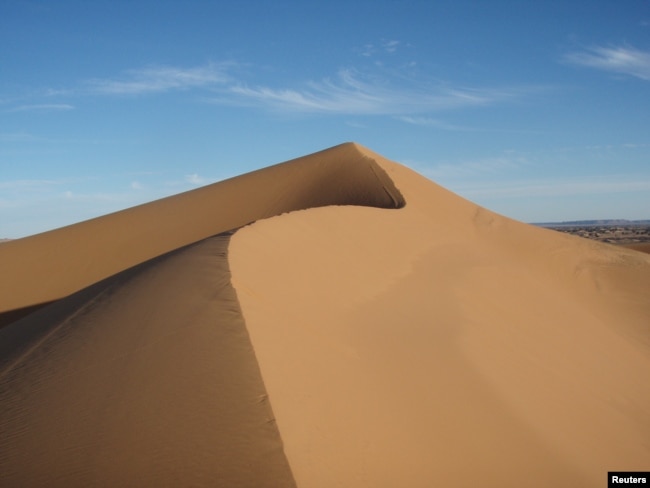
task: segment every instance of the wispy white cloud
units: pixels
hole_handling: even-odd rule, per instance
[[[98,215],[111,212],[132,205],[139,203],[141,200],[134,196],[134,192],[116,192],[112,193],[106,192],[88,192],[67,190],[57,195],[65,201],[73,201],[77,203],[91,204],[104,203],[116,205],[106,212],[98,211]],[[92,207],[89,207],[85,210],[92,210]]]
[[[190,174],[185,176],[185,181],[193,185],[203,185],[207,183],[208,181],[206,178],[202,177],[195,173],[194,174]]]
[[[369,57],[373,55],[375,53],[376,49],[374,45],[369,43],[365,44],[362,48],[358,49],[357,50],[360,55],[365,57]]]
[[[8,109],[7,108],[6,112],[34,112],[57,111],[64,111],[71,110],[75,108],[73,105],[69,104],[60,103],[58,104],[36,104],[22,105]]]
[[[512,172],[526,166],[531,164],[524,156],[512,156],[507,156],[491,157],[455,163],[441,163],[434,165],[426,165],[414,162],[410,163],[406,161],[405,163],[416,168],[422,168],[418,170],[430,179],[443,183],[450,181],[473,179],[479,178],[485,180],[485,176],[497,176],[507,174],[512,174]]]
[[[389,53],[391,53],[395,52],[400,44],[400,41],[396,40],[388,40],[382,42],[382,46],[385,51]]]
[[[397,51],[398,47],[403,43],[398,40],[383,40],[377,44],[369,43],[365,44],[360,48],[355,49],[361,56],[368,57],[374,56],[376,54],[386,53],[391,54]]]
[[[152,66],[126,71],[121,77],[109,78],[97,78],[80,81],[76,87],[61,88],[51,88],[39,91],[40,98],[47,97],[47,99],[78,97],[84,95],[140,95],[192,89],[197,88],[208,88],[226,83],[229,79],[227,72],[235,63],[210,63],[199,66],[187,68],[171,66]],[[9,106],[1,111],[8,112],[30,112],[61,111],[71,110],[76,107],[69,103],[53,103],[47,102]],[[9,105],[12,101],[2,101],[2,105]]]
[[[274,87],[270,85],[254,85],[232,75],[235,63],[209,63],[205,65],[188,68],[168,66],[157,66],[128,71],[121,77],[85,80],[76,90],[66,91],[66,96],[92,95],[101,96],[158,94],[181,90],[200,89],[211,93],[207,101],[214,104],[246,106],[291,112],[360,115],[383,115],[404,116],[403,120],[408,123],[433,125],[446,130],[465,130],[469,129],[446,124],[433,118],[416,118],[411,116],[451,109],[486,106],[517,99],[539,90],[539,87],[475,87],[420,80],[416,77],[388,70],[361,71],[353,69],[340,69],[335,76],[287,87]],[[8,110],[12,111],[41,110],[70,110],[75,106],[65,103],[23,105]],[[383,41],[379,47],[389,52],[401,45],[400,40]]]
[[[346,121],[346,126],[347,124],[350,128],[351,127],[359,129],[367,129],[368,127],[367,125],[357,121]]]
[[[426,116],[416,115],[401,115],[395,117],[396,119],[409,124],[449,131],[472,132],[492,132],[526,134],[538,134],[542,131],[515,128],[484,127],[473,127],[448,123],[443,120]],[[517,96],[514,93],[513,97]],[[496,99],[494,103],[498,101]]]
[[[650,52],[630,47],[594,47],[584,51],[570,53],[565,56],[565,61],[579,65],[633,76],[645,80],[650,81]]]
[[[526,90],[511,88],[496,89],[489,88],[453,87],[438,85],[425,85],[413,83],[403,88],[394,88],[388,81],[375,79],[365,80],[355,70],[345,69],[339,71],[335,79],[326,79],[319,82],[310,82],[302,89],[259,87],[251,87],[240,84],[229,87],[229,92],[239,98],[229,102],[250,105],[261,105],[275,109],[298,112],[368,115],[399,115],[419,113],[466,107],[484,106],[520,97]],[[212,101],[216,103],[224,103],[223,97]]]
[[[473,131],[477,129],[455,125],[447,123],[438,119],[428,117],[420,116],[398,116],[397,119],[412,125],[425,126],[443,130],[454,131]]]
[[[492,182],[488,184],[462,185],[457,186],[453,189],[469,198],[495,197],[500,198],[537,197],[554,197],[580,195],[591,195],[642,192],[650,191],[650,180],[644,179],[615,179],[594,178],[578,181],[547,181],[543,180],[535,181],[524,181]]]
[[[13,133],[0,133],[0,142],[29,142],[33,141],[37,139],[34,135],[28,133],[17,132]]]
[[[206,65],[192,68],[183,68],[168,66],[157,66],[128,71],[125,76],[120,79],[94,79],[86,82],[87,89],[93,93],[112,95],[134,95],[152,93],[156,93],[200,87],[225,83],[229,79],[226,73],[228,64],[210,63]]]
[[[19,191],[21,192],[38,190],[64,184],[70,182],[72,179],[61,179],[57,180],[53,179],[23,179],[19,180],[0,181],[0,191]]]

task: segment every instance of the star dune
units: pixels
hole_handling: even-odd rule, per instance
[[[392,487],[469,486],[586,487],[602,485],[608,470],[647,470],[650,457],[650,327],[650,256],[523,224],[473,204],[408,169],[357,144],[349,143],[175,196],[35,236],[4,243],[0,248],[0,320],[0,473],[4,486],[121,486]]]

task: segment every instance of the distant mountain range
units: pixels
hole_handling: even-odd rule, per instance
[[[618,226],[641,225],[650,225],[650,220],[638,220],[616,219],[606,219],[602,220],[583,220],[573,221],[551,222],[532,223],[532,225],[547,227],[585,226]]]

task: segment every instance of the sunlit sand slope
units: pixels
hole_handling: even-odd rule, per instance
[[[384,168],[406,199],[406,207],[398,211],[353,207],[311,209],[261,221],[236,232],[230,245],[230,258],[233,280],[298,486],[428,487],[432,486],[591,487],[605,484],[607,470],[650,469],[650,259],[644,255],[521,224],[475,206],[405,168],[360,148]]]

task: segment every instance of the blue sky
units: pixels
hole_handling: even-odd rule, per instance
[[[163,197],[352,140],[409,167],[478,204],[525,222],[610,218],[650,219],[650,3],[646,0],[533,1],[389,0],[357,1],[182,1],[0,0],[0,237],[22,237]]]

